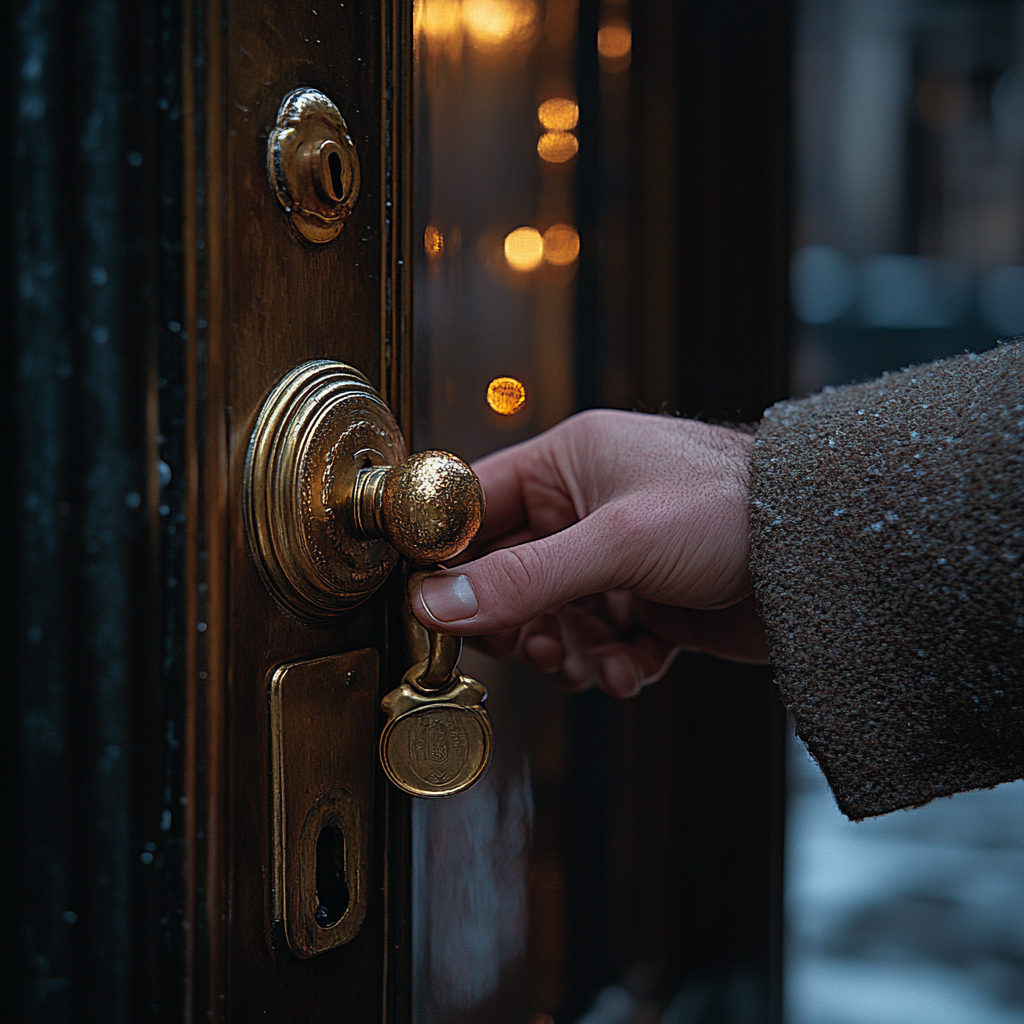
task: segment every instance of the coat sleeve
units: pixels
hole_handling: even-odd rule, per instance
[[[870,383],[830,389],[805,400],[782,402],[769,409],[756,434],[751,481],[751,569],[777,681],[800,736],[823,770],[842,811],[854,820],[924,803],[936,797],[1022,778],[1024,755],[1024,593],[1021,558],[1024,547],[1024,338],[979,355],[970,355],[890,374]]]

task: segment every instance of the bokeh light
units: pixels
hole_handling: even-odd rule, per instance
[[[476,43],[490,46],[525,42],[534,34],[537,18],[537,5],[529,0],[462,0],[462,19],[464,27]]]
[[[425,229],[424,234],[424,248],[427,258],[431,260],[439,259],[443,254],[445,246],[445,238],[443,233],[437,228],[429,224]]]
[[[462,34],[462,6],[460,0],[420,0],[414,7],[414,32],[423,34],[434,43]]]
[[[580,241],[579,236],[575,229],[566,224],[554,224],[543,234],[543,256],[546,261],[557,266],[565,266],[571,264],[578,258],[580,247]]]
[[[511,268],[518,271],[529,271],[538,267],[544,259],[544,240],[539,231],[532,227],[524,226],[514,230],[507,235],[504,241],[504,247],[505,259]]]
[[[547,131],[539,139],[537,145],[537,151],[542,160],[551,163],[564,163],[573,158],[578,151],[579,146],[577,138],[573,133],[566,131]]]
[[[623,22],[609,22],[600,27],[598,34],[597,45],[599,55],[607,60],[618,61],[630,54],[631,48],[631,28]]]
[[[579,108],[575,101],[565,98],[552,98],[541,103],[538,109],[538,119],[545,128],[550,130],[567,131],[576,127],[579,116]]]
[[[512,415],[519,411],[525,403],[526,393],[524,385],[517,379],[510,377],[497,377],[490,382],[487,389],[487,402],[491,409],[501,415]]]

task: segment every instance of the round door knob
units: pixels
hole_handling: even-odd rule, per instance
[[[315,360],[298,365],[275,384],[257,412],[245,466],[243,497],[246,535],[255,566],[274,599],[293,616],[307,623],[324,623],[365,600],[383,583],[401,556],[415,563],[433,563],[453,557],[467,546],[483,522],[484,498],[479,480],[464,461],[446,452],[424,452],[406,459],[403,438],[390,410],[366,378],[351,366],[331,360]]]
[[[479,530],[485,511],[485,499],[479,479],[464,461],[445,451],[428,451],[413,455],[397,466],[381,466],[364,469],[357,474],[352,497],[352,509],[356,533],[367,538],[383,537],[403,558],[418,564],[440,562],[453,557],[465,549]]]

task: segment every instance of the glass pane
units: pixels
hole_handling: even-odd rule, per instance
[[[575,302],[580,241],[575,222],[575,185],[579,132],[576,86],[577,0],[418,0],[415,7],[417,236],[415,389],[416,447],[449,449],[468,459],[534,435],[576,411]],[[440,802],[416,801],[414,812],[414,1019],[422,1024],[507,1020],[540,1022],[562,999],[564,975],[564,869],[554,844],[544,842],[557,811],[542,797],[536,819],[532,792],[559,785],[559,766],[533,759],[534,747],[561,750],[564,698],[535,683],[524,670],[466,650],[461,669],[489,687],[488,706],[496,732],[494,760],[484,780],[465,794]]]

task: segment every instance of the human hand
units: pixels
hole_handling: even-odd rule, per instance
[[[748,572],[748,473],[753,436],[743,431],[669,417],[595,409],[572,417],[538,437],[490,455],[474,465],[487,497],[487,517],[463,564],[426,579],[412,599],[415,614],[428,628],[481,639],[478,644],[498,656],[516,653],[540,671],[561,676],[568,688],[580,690],[595,685],[616,696],[631,696],[660,677],[680,650],[708,653],[734,661],[765,663],[768,655]]]

